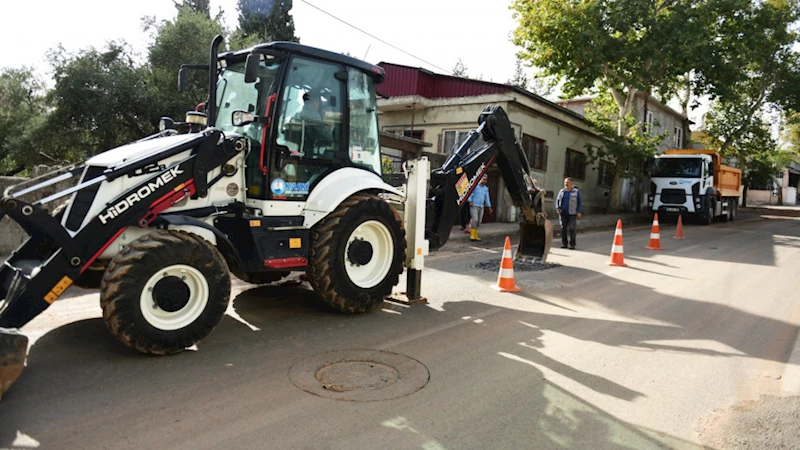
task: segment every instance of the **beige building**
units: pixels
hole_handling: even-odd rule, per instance
[[[602,139],[595,134],[580,114],[520,88],[508,85],[435,74],[423,69],[380,63],[386,71],[386,81],[376,87],[385,98],[378,100],[380,131],[398,134],[430,143],[432,147],[425,150],[446,156],[477,124],[478,116],[488,104],[500,105],[506,112],[531,164],[531,175],[547,192],[546,208],[551,217],[555,215],[553,199],[562,187],[564,176],[570,176],[582,193],[583,211],[587,214],[605,212],[612,176],[612,165],[607,161],[587,162],[586,144],[600,145]],[[496,167],[489,170],[490,180],[489,186],[495,212],[487,221],[516,221],[516,212]]]

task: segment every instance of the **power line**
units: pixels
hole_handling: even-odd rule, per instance
[[[451,71],[442,68],[434,64],[424,60],[414,55],[367,32],[355,26],[312,4],[305,0],[300,0],[300,1],[317,10],[343,23],[348,26],[373,38],[384,44],[405,54],[422,62],[438,69],[444,72],[449,74]]]

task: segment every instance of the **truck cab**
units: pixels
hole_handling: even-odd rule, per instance
[[[664,155],[657,156],[653,162],[648,200],[648,206],[652,211],[666,215],[696,216],[704,223],[710,223],[717,217],[721,216],[727,220],[732,220],[738,202],[741,170],[721,165],[719,152],[705,150],[667,150]]]

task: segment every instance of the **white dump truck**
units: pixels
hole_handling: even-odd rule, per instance
[[[721,164],[721,155],[715,150],[675,149],[666,151],[655,158],[652,169],[648,205],[653,212],[666,215],[672,214],[687,217],[695,217],[705,224],[711,224],[718,217],[729,221],[735,219],[738,204],[741,193],[741,170]]]

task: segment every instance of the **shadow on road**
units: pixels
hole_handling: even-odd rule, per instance
[[[692,447],[687,442],[620,420],[544,378],[544,367],[595,391],[630,403],[647,394],[559,361],[543,353],[542,330],[551,330],[581,339],[594,339],[606,345],[660,347],[647,341],[683,336],[686,330],[673,327],[625,323],[518,311],[471,301],[448,301],[441,312],[425,306],[405,308],[387,303],[370,314],[348,315],[333,312],[303,286],[288,287],[264,286],[245,291],[234,299],[235,319],[227,315],[216,330],[194,350],[170,357],[149,357],[134,353],[113,338],[100,319],[82,320],[54,329],[39,339],[30,352],[27,370],[0,405],[0,447],[12,448],[21,442],[33,442],[42,447],[103,448],[190,448],[226,446],[226,442],[262,442],[264,432],[245,427],[251,419],[270,424],[271,441],[277,447],[332,446],[336,448],[362,448],[378,441],[388,449],[437,443],[441,449],[502,443],[511,447],[626,448]],[[332,350],[373,348],[405,353],[422,361],[431,372],[431,384],[403,399],[368,404],[352,404],[314,399],[315,408],[302,408],[309,395],[290,386],[286,373],[293,363],[311,355]],[[326,428],[297,434],[296,424],[319,422],[324,417]],[[613,326],[615,334],[588,332]],[[412,426],[396,427],[398,416]],[[483,316],[482,325],[471,321]]]

